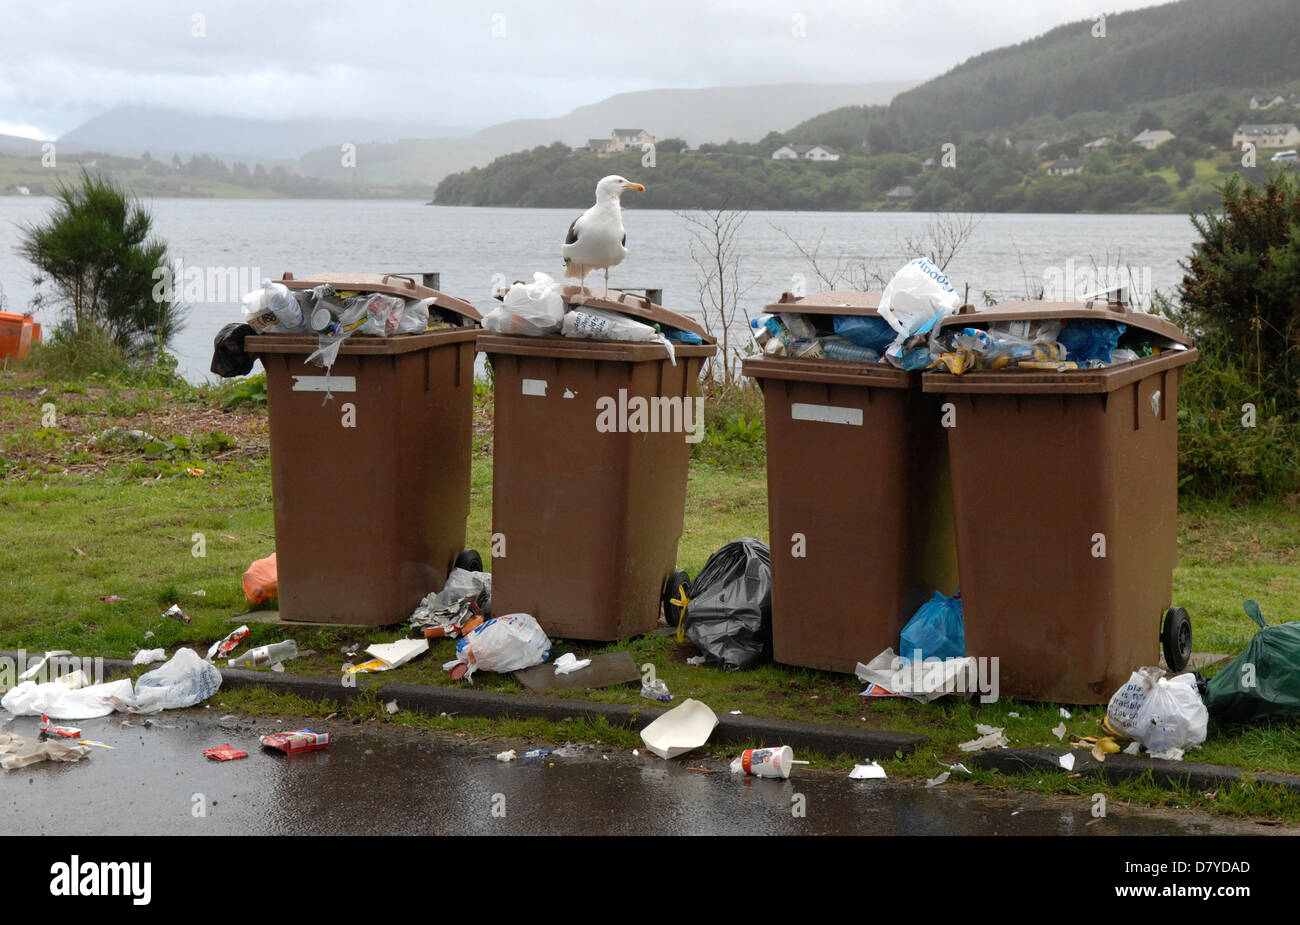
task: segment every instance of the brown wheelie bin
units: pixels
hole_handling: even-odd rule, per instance
[[[950,595],[958,589],[946,447],[937,401],[920,390],[920,373],[901,370],[883,362],[766,356],[746,358],[742,372],[758,381],[764,392],[772,582],[773,657],[779,663],[846,673],[890,647],[897,649],[901,630],[919,606],[938,590]],[[825,292],[797,298],[788,293],[764,311],[804,314],[828,330],[834,315],[876,315],[880,295],[860,292]]]
[[[245,349],[261,358],[267,374],[272,481],[281,621],[381,626],[404,621],[424,596],[441,588],[455,561],[471,567],[478,556],[464,547],[469,500],[475,346],[479,313],[471,304],[398,276],[323,273],[299,280],[286,273],[281,282],[293,290],[329,283],[338,289],[388,293],[410,299],[434,299],[433,310],[454,327],[417,334],[376,337],[353,335],[343,342],[330,372],[303,362],[319,346],[315,335],[262,335],[246,337]]]
[[[611,291],[609,299],[566,286],[565,303],[621,312],[641,321],[697,334],[706,342],[700,346],[674,345],[675,366],[660,343],[579,340],[562,336],[530,337],[480,333],[477,348],[489,356],[494,376],[494,436],[492,588],[494,613],[528,612],[554,637],[613,641],[654,630],[668,576],[675,571],[678,542],[683,531],[688,465],[692,446],[683,430],[693,419],[702,365],[716,350],[709,335],[695,321],[634,296]],[[654,409],[638,420],[634,415],[641,402]]]
[[[925,393],[940,397],[953,414],[948,434],[967,655],[997,659],[1001,694],[1018,699],[1088,704],[1104,704],[1138,667],[1158,664],[1162,640],[1170,668],[1181,670],[1190,654],[1190,624],[1183,608],[1171,608],[1172,574],[1177,558],[1177,398],[1185,366],[1198,356],[1185,334],[1164,319],[1117,304],[1042,301],[1005,304],[944,319],[940,330],[986,326],[1003,321],[1097,319],[1126,324],[1120,347],[1147,343],[1159,353],[1098,369],[973,371],[958,375],[937,371],[923,375]]]

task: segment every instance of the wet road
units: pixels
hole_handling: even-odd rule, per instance
[[[453,735],[374,723],[239,717],[223,722],[215,710],[196,709],[161,714],[146,728],[137,717],[123,728],[121,716],[76,722],[84,737],[115,745],[75,764],[42,764],[0,774],[0,832],[36,834],[578,834],[1049,834],[1120,835],[1282,833],[1288,830],[1188,813],[1147,811],[1111,805],[1106,818],[1093,820],[1088,800],[1012,794],[952,783],[932,790],[904,781],[850,781],[846,774],[799,769],[789,782],[732,776],[723,761],[688,756],[667,762],[643,751],[603,754],[598,746],[567,757],[497,762],[495,753],[513,747],[522,754],[528,744],[466,741]],[[259,748],[257,735],[305,726],[335,737],[328,750],[288,757]],[[228,742],[249,752],[248,759],[219,763],[202,757],[201,751]],[[35,736],[40,720],[21,716],[0,724],[0,731]]]

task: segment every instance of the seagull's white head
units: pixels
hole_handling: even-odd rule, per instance
[[[644,191],[645,187],[641,184],[628,180],[621,176],[615,175],[609,175],[598,182],[596,189],[596,198],[598,202],[613,199],[617,201],[620,197],[622,192],[626,190]]]

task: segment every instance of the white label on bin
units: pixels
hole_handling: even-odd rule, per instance
[[[791,407],[791,415],[793,420],[801,420],[859,426],[863,426],[863,413],[861,409],[844,407],[803,403],[794,403]]]
[[[356,380],[354,376],[335,376],[295,375],[292,391],[319,392],[356,392]]]
[[[522,394],[545,397],[548,384],[547,380],[535,379],[526,379],[522,379]]]

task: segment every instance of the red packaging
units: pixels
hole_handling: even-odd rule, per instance
[[[221,746],[205,750],[201,753],[206,757],[220,761],[224,761],[240,759],[247,757],[247,752],[235,748],[228,743]]]
[[[330,735],[326,733],[317,733],[307,729],[300,729],[263,736],[259,740],[264,747],[279,750],[287,754],[291,754],[327,748],[330,743]]]
[[[41,730],[48,735],[55,735],[66,738],[76,738],[80,736],[80,729],[72,727],[67,727],[52,725],[46,715],[42,713],[42,721]]]

